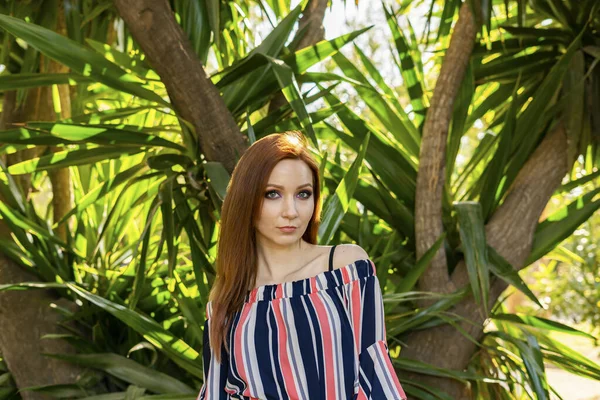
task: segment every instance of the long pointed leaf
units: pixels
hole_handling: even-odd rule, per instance
[[[108,312],[129,326],[136,331],[152,344],[162,350],[167,356],[184,369],[194,376],[200,378],[204,376],[200,362],[201,357],[199,353],[173,334],[165,329],[152,319],[99,296],[91,293],[76,285],[71,283],[66,283],[67,287],[81,297],[87,300],[103,310]]]
[[[413,288],[422,274],[430,264],[431,261],[443,243],[446,237],[444,232],[422,256],[415,265],[404,277],[396,287],[396,292],[398,293],[407,292]]]
[[[493,319],[510,322],[516,324],[539,329],[546,331],[551,331],[565,333],[567,334],[585,337],[591,340],[595,340],[595,337],[589,334],[556,321],[551,320],[544,318],[530,315],[520,314],[494,314]]]
[[[54,85],[57,84],[63,84],[76,85],[80,83],[90,83],[94,82],[94,79],[77,74],[69,73],[21,73],[17,74],[0,76],[0,91],[6,91],[20,89]]]
[[[513,141],[513,149],[517,151],[512,158],[508,167],[506,175],[507,178],[505,188],[509,188],[511,184],[539,141],[539,138],[543,130],[539,129],[540,121],[547,117],[544,112],[548,104],[548,99],[552,98],[559,87],[575,52],[580,46],[580,40],[585,30],[584,28],[579,35],[573,41],[565,53],[554,66],[536,91],[531,102],[518,118],[515,130],[515,141]]]
[[[106,148],[101,147],[89,149],[57,152],[52,154],[28,160],[12,165],[8,169],[9,173],[16,175],[31,173],[37,171],[59,168],[64,168],[70,166],[89,164],[121,157],[127,155],[136,154],[144,150],[139,148]]]
[[[338,227],[343,217],[347,211],[355,190],[369,142],[370,135],[368,132],[365,138],[356,157],[345,176],[336,189],[335,193],[331,196],[329,196],[324,208],[322,221],[319,227],[319,243],[326,244],[330,241]]]
[[[142,365],[128,358],[112,353],[105,353],[103,354],[79,354],[75,355],[59,354],[45,354],[48,356],[91,368],[98,369],[103,371],[127,382],[147,389],[153,392],[165,394],[178,393],[184,394],[189,393],[193,393],[196,391],[182,382],[168,375]]]
[[[475,300],[484,311],[486,316],[488,312],[488,304],[490,284],[489,279],[489,266],[484,224],[480,203],[472,202],[455,203],[459,225],[460,236],[470,281]]]
[[[597,194],[600,193],[600,188],[581,196],[571,203],[555,212],[539,224],[534,234],[534,240],[531,253],[527,260],[525,265],[528,265],[543,256],[572,234],[578,226],[589,219],[600,207],[600,199],[592,201]]]
[[[399,27],[392,12],[384,7],[387,21],[391,31],[398,54],[400,58],[401,71],[405,86],[408,88],[408,92],[411,100],[411,104],[415,113],[415,119],[416,125],[420,124],[424,117],[424,111],[427,105],[424,95],[424,89],[423,84],[418,75],[415,63],[410,52],[410,46],[405,36]]]
[[[171,106],[158,95],[150,90],[143,87],[142,83],[135,76],[131,75],[99,54],[68,38],[41,26],[26,22],[20,19],[0,14],[0,26],[15,36],[22,39],[45,55],[68,67],[72,70],[84,76],[88,76],[106,85],[114,88],[166,106]]]
[[[130,145],[153,146],[160,146],[177,150],[181,152],[186,152],[185,148],[161,137],[114,127],[95,125],[84,125],[57,123],[44,123],[32,122],[23,127],[0,132],[0,139],[3,143],[20,144],[51,145],[60,145],[82,143],[93,143],[105,145]]]
[[[78,201],[75,207],[62,217],[59,221],[54,224],[55,227],[61,224],[73,215],[81,213],[85,209],[116,189],[123,184],[127,182],[136,175],[144,170],[145,168],[144,164],[139,164],[119,173],[114,177],[104,182],[88,192],[85,196]]]
[[[489,245],[487,246],[490,263],[489,266],[490,271],[495,275],[509,284],[513,286],[527,296],[541,308],[544,308],[535,295],[521,278],[517,270],[505,259],[499,254]]]
[[[314,131],[312,126],[312,122],[308,113],[297,83],[291,68],[279,60],[270,59],[270,64],[285,97],[296,114],[302,126],[315,147],[317,149],[319,145]]]

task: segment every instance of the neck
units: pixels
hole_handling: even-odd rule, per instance
[[[267,243],[258,241],[257,250],[257,276],[262,281],[266,281],[279,282],[305,264],[302,260],[306,259],[307,251],[313,246],[302,239],[288,246],[281,246],[271,242]]]

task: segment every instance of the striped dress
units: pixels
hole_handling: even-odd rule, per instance
[[[374,264],[370,259],[361,259],[338,269],[332,270],[330,254],[330,269],[307,279],[260,286],[248,292],[243,308],[235,314],[229,335],[230,355],[222,348],[222,364],[216,363],[209,345],[211,302],[206,306],[207,318],[204,327],[204,382],[197,399],[299,399],[314,400],[407,399],[392,365],[387,345],[382,295]]]

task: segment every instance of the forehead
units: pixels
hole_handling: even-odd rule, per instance
[[[313,179],[312,171],[304,161],[296,159],[284,159],[277,163],[270,174],[269,179],[267,183],[293,187],[306,183],[312,183]]]

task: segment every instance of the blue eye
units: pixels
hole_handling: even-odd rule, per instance
[[[274,190],[270,190],[265,193],[265,198],[270,199],[275,199],[278,197],[271,197],[270,195],[271,193],[275,193],[278,194],[278,191]],[[305,199],[307,199],[311,197],[312,193],[310,190],[304,190],[299,193],[301,194],[303,193],[307,195],[303,197],[300,198]]]
[[[306,199],[307,199],[311,197],[312,193],[312,192],[308,190],[305,190],[299,193],[306,193],[306,197],[303,198]]]
[[[274,197],[269,197],[269,194],[272,193],[277,193],[277,191],[273,190],[269,191],[267,191],[265,195],[266,198],[270,199],[274,199]]]

